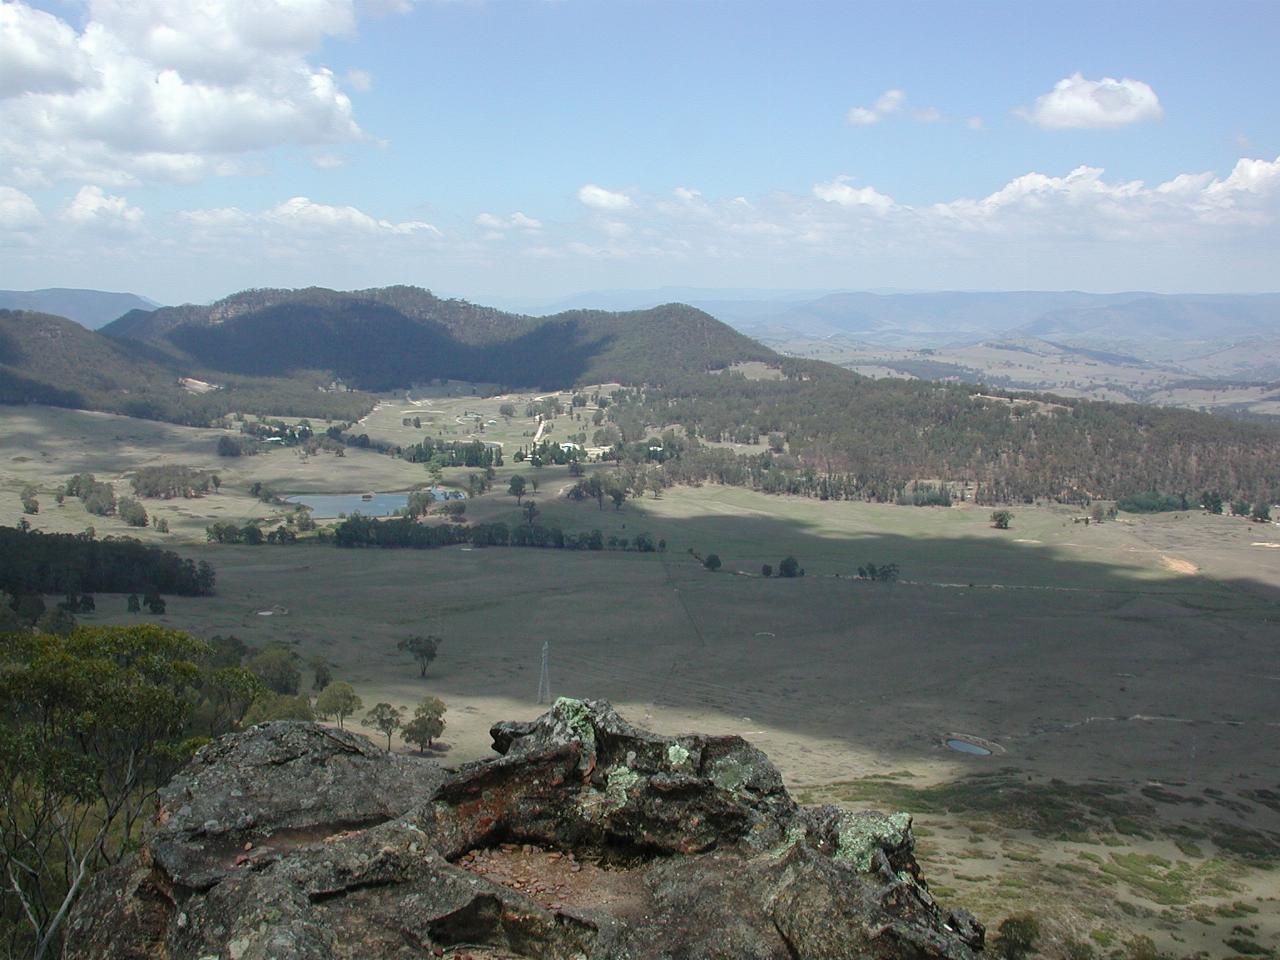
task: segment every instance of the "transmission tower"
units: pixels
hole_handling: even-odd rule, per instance
[[[541,668],[537,699],[537,704],[551,703],[551,684],[549,672],[549,641],[544,641],[541,653]]]

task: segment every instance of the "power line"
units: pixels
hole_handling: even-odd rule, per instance
[[[552,675],[548,666],[548,661],[552,652],[552,641],[543,639],[543,671],[538,678],[538,703],[550,703],[552,699]]]

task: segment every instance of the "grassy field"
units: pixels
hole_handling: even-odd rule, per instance
[[[216,433],[66,411],[0,410],[0,524],[17,522],[19,486],[37,480],[49,493],[57,479],[86,468],[120,481],[142,463],[175,462],[220,469],[224,492],[203,499],[159,504],[183,521],[169,537],[140,531],[218,569],[216,597],[170,599],[162,622],[204,636],[233,633],[250,643],[287,641],[305,657],[324,656],[364,699],[410,706],[427,693],[449,704],[443,761],[450,764],[487,755],[490,722],[536,716],[540,650],[549,641],[553,693],[611,699],[629,719],[663,732],[741,733],[767,751],[802,800],[903,808],[917,813],[924,870],[950,903],[969,905],[992,926],[1010,912],[1032,908],[1046,920],[1046,956],[1065,957],[1069,937],[1106,956],[1140,933],[1176,955],[1228,956],[1280,947],[1279,885],[1270,866],[1280,860],[1280,665],[1277,661],[1280,549],[1277,528],[1191,512],[1084,526],[1067,507],[1016,507],[1011,530],[994,531],[983,508],[917,508],[776,498],[725,487],[678,488],[613,509],[557,496],[571,481],[564,467],[538,471],[540,522],[623,537],[645,531],[668,542],[665,553],[450,548],[433,551],[346,551],[318,544],[251,548],[202,544],[203,524],[220,515],[250,517],[269,509],[244,493],[255,479],[288,492],[405,489],[424,480],[422,467],[362,451],[303,459],[287,449],[231,462],[213,456]],[[126,528],[44,495],[36,527],[119,533]],[[515,499],[503,493],[511,464],[500,470],[494,492],[468,504],[468,517],[519,522]],[[394,646],[401,637],[430,631],[446,639],[426,679]],[[533,422],[487,416],[486,436],[519,445]],[[368,431],[396,440],[405,407],[393,401],[369,418]],[[855,570],[866,563],[897,562],[903,579],[893,586],[858,581]],[[432,410],[486,412],[498,399],[424,398]],[[805,569],[803,579],[763,578],[759,568],[791,553]],[[99,596],[94,622],[131,622],[123,597]],[[992,757],[964,756],[943,746],[955,734],[993,743]],[[709,573],[689,551],[721,556],[724,569]]]

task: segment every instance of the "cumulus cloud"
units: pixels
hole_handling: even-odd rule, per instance
[[[530,233],[535,233],[543,229],[543,222],[518,211],[505,218],[486,212],[477,216],[474,223],[495,233],[489,239],[500,239],[503,231],[511,229],[520,230]]]
[[[423,221],[411,220],[398,222],[377,218],[352,206],[323,204],[302,196],[296,196],[258,213],[250,213],[236,207],[188,210],[180,213],[179,218],[190,225],[209,231],[277,228],[320,240],[337,235],[406,236],[420,234],[436,237],[443,235],[436,227]]]
[[[1163,116],[1163,110],[1155,91],[1145,82],[1129,78],[1117,80],[1108,76],[1096,81],[1087,79],[1078,73],[1057,82],[1052,91],[1038,98],[1031,107],[1017,112],[1030,122],[1045,129],[1114,128],[1145,121],[1158,120]]]
[[[577,193],[578,200],[583,204],[591,208],[602,211],[615,212],[633,209],[634,204],[630,197],[623,193],[611,191],[597,185],[589,183],[580,188]]]
[[[814,196],[823,201],[849,208],[863,208],[880,213],[889,212],[895,205],[892,198],[870,187],[856,187],[852,185],[852,178],[848,176],[840,176],[828,182],[815,184],[813,191]]]
[[[407,235],[421,232],[440,236],[440,231],[429,223],[414,221],[395,222],[375,218],[352,206],[333,206],[315,202],[306,197],[292,197],[261,215],[267,220],[299,229],[346,230],[368,233],[385,233],[397,235]]]
[[[0,230],[9,231],[19,231],[30,230],[43,224],[43,217],[33,199],[21,190],[7,186],[0,186]]]
[[[578,223],[558,224],[520,252],[538,259],[754,263],[804,272],[821,262],[880,263],[895,270],[908,263],[916,273],[900,282],[920,284],[934,260],[970,265],[976,282],[994,283],[999,264],[1018,269],[1031,263],[1081,263],[1083,255],[1107,261],[1111,283],[1139,283],[1154,244],[1166,252],[1158,262],[1176,262],[1169,250],[1194,251],[1182,262],[1207,263],[1227,250],[1248,251],[1253,261],[1280,247],[1280,160],[1242,159],[1227,173],[1187,173],[1156,183],[1108,176],[1101,167],[1083,166],[1062,172],[1031,171],[997,185],[985,195],[956,197],[918,205],[901,202],[874,186],[843,175],[814,183],[807,194],[776,192],[750,198],[709,196],[685,186],[648,200],[635,194],[625,220],[594,209]],[[1087,287],[1088,274],[1071,281]],[[502,217],[482,226],[505,226]]]
[[[63,211],[63,219],[80,226],[136,227],[143,220],[143,212],[140,208],[129,206],[125,197],[106,194],[101,188],[95,185],[86,185],[81,188]]]
[[[897,112],[906,104],[906,95],[901,89],[891,89],[884,92],[871,107],[859,106],[851,108],[847,114],[848,122],[855,125],[871,125],[876,123],[884,117]]]
[[[39,184],[70,178],[117,184],[156,179],[190,180],[241,170],[237,157],[282,146],[319,146],[359,140],[366,136],[355,119],[351,102],[332,72],[309,61],[326,37],[352,34],[356,21],[354,0],[260,0],[252,4],[228,0],[89,0],[83,29],[17,0],[0,4],[0,173],[7,167],[14,179]],[[367,85],[368,75],[354,70],[345,81],[357,90]]]
[[[78,45],[76,32],[59,18],[21,3],[6,3],[0,6],[0,99],[27,93],[60,93],[74,90],[89,80],[92,72],[88,56]]]

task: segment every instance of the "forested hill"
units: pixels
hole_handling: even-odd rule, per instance
[[[95,410],[201,426],[233,411],[264,410],[287,415],[356,419],[375,402],[368,394],[316,389],[327,384],[327,377],[315,372],[288,378],[219,377],[218,389],[202,393],[184,387],[182,378],[208,376],[204,371],[175,364],[170,357],[143,344],[115,341],[63,317],[24,311],[0,310],[0,404],[37,404]]]
[[[582,382],[659,382],[674,373],[720,369],[740,360],[777,360],[777,354],[698,310],[679,303],[625,313],[574,311],[537,319],[455,300],[443,300],[420,288],[401,286],[344,293],[325,289],[245,291],[206,307],[187,306],[130,312],[102,331],[115,339],[140,341],[173,357],[174,361],[210,370],[258,376],[287,376],[298,370],[325,370],[361,388],[375,390],[401,388],[440,377],[502,384],[513,387],[560,387]]]
[[[651,431],[678,424],[687,443],[678,459],[664,464],[677,481],[707,480],[824,498],[909,499],[909,485],[916,481],[976,484],[979,501],[997,503],[1045,497],[1074,502],[1116,498],[1152,490],[1187,496],[1193,504],[1206,492],[1270,503],[1280,501],[1280,428],[1170,408],[1009,394],[966,385],[859,377],[825,364],[789,359],[781,364],[784,380],[750,380],[737,376],[692,375],[672,378],[664,386],[618,391],[606,413],[625,443],[647,458]],[[768,443],[765,453],[745,455],[712,443]]]

